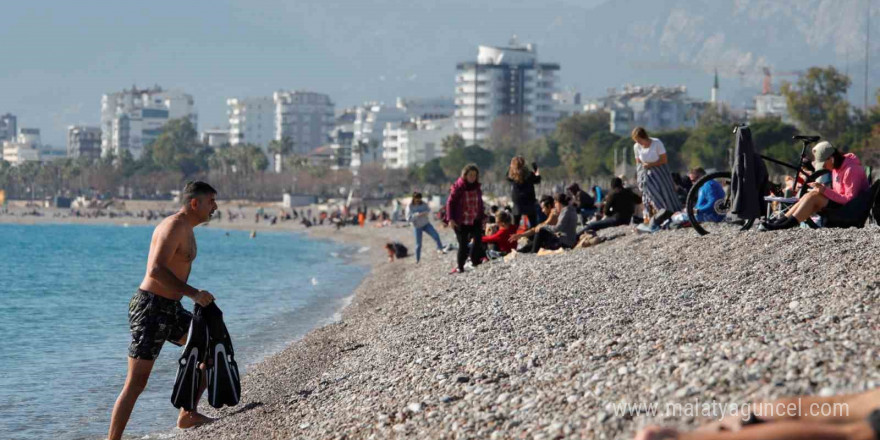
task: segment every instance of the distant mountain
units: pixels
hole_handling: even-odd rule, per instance
[[[624,82],[642,83],[689,84],[694,96],[708,95],[712,80],[712,72],[717,68],[722,79],[722,97],[735,95],[737,90],[748,89],[753,93],[760,86],[762,66],[780,73],[816,66],[832,65],[850,74],[854,81],[850,94],[860,104],[863,88],[867,0],[610,0],[580,15],[569,15],[558,25],[559,33],[548,38],[542,58],[567,53],[562,73],[565,80],[571,80],[589,94],[603,93],[605,87],[620,85]],[[880,87],[880,77],[875,78],[880,58],[880,5],[875,0],[872,12],[873,43],[869,79],[875,79],[869,89]],[[586,78],[571,78],[568,73],[586,71],[592,74]],[[774,78],[774,87],[782,79],[795,80],[794,75],[783,78]],[[571,63],[571,54],[580,54],[579,59]]]

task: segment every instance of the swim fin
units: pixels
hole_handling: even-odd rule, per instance
[[[186,343],[178,362],[178,370],[172,393],[171,400],[174,407],[191,411],[195,409],[200,386],[203,379],[203,370],[199,368],[199,364],[205,362],[208,353],[209,335],[201,307],[196,304]]]
[[[207,376],[208,374],[208,399],[211,406],[215,408],[220,408],[224,405],[233,406],[237,405],[240,399],[241,391],[239,372],[234,356],[234,352],[230,337],[222,317],[222,312],[213,302],[203,309],[209,335]]]

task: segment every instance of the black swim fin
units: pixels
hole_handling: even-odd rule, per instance
[[[239,373],[230,336],[223,320],[221,311],[213,302],[203,309],[205,321],[207,325],[209,337],[207,374],[208,378],[208,399],[211,406],[215,408],[220,408],[224,405],[233,406],[237,405],[240,400],[241,392]]]
[[[171,402],[175,408],[182,408],[188,411],[194,410],[196,406],[199,388],[203,378],[203,370],[199,369],[199,364],[205,362],[208,353],[209,337],[207,328],[201,307],[196,304],[190,327],[186,344],[179,359],[178,371],[171,398]]]

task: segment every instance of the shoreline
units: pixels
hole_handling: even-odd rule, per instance
[[[258,231],[256,239],[267,238],[259,233],[275,233],[300,235],[307,240],[331,242],[339,246],[341,252],[346,249],[350,253],[337,256],[345,260],[344,264],[351,264],[364,267],[364,275],[350,291],[346,292],[344,296],[333,300],[332,312],[316,320],[312,326],[295,338],[283,343],[274,351],[261,355],[258,361],[248,364],[248,376],[251,369],[276,355],[299,341],[307,334],[323,327],[337,323],[342,317],[345,310],[354,300],[357,290],[372,273],[379,261],[385,261],[384,241],[372,235],[346,233],[345,228],[337,232],[334,226],[324,225],[307,228],[293,221],[271,225],[266,221],[251,223],[239,219],[239,222],[215,221],[203,225],[199,227],[231,231]],[[35,225],[60,225],[134,227],[155,227],[161,219],[150,222],[129,217],[107,217],[93,218],[55,217],[51,215],[52,210],[42,209],[43,213],[50,210],[50,214],[40,217],[32,216],[22,217],[0,216],[0,224],[28,226]],[[176,429],[162,429],[148,433],[145,438],[167,438],[175,434]],[[392,236],[399,235],[403,228],[394,227]],[[201,408],[210,412],[215,411],[204,403]],[[256,209],[244,208],[247,213],[252,214]],[[173,427],[173,420],[168,424]]]

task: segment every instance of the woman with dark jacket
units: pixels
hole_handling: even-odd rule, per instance
[[[476,266],[480,264],[484,255],[482,243],[482,227],[485,215],[481,187],[479,180],[479,168],[474,164],[469,164],[462,170],[461,175],[451,187],[449,196],[446,205],[446,221],[455,232],[458,243],[457,266],[449,273],[459,273],[464,272],[464,265],[468,257],[469,249],[472,264]],[[472,239],[476,245],[468,246]]]
[[[534,227],[539,223],[537,212],[537,201],[535,193],[535,185],[541,182],[541,177],[537,167],[537,163],[533,163],[534,172],[525,167],[525,159],[521,156],[516,156],[511,160],[507,177],[511,185],[511,200],[514,206],[513,213],[514,219],[514,224],[518,229],[522,217],[526,216],[528,220],[530,228]]]

